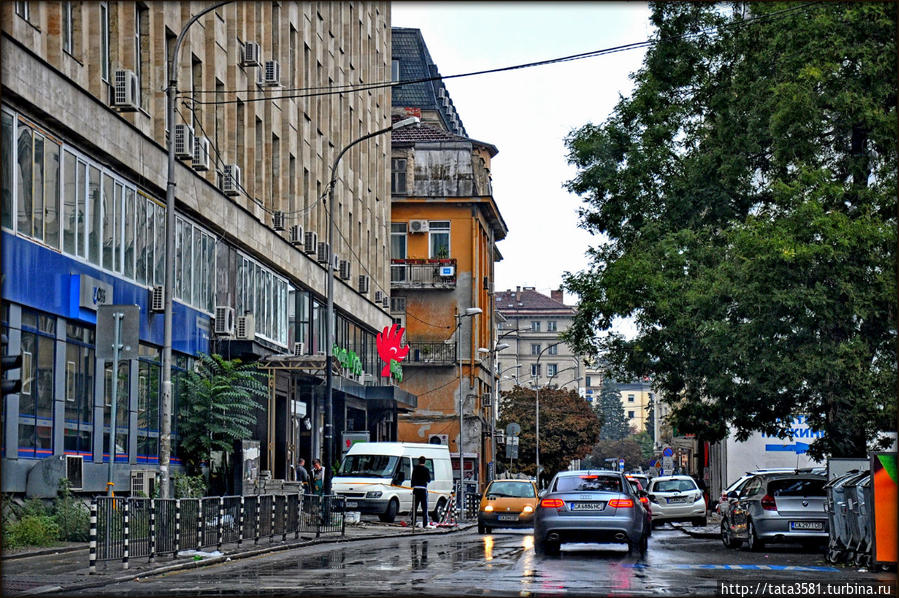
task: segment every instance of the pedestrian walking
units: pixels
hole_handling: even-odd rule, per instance
[[[413,494],[412,527],[415,527],[417,512],[419,504],[422,506],[422,515],[423,527],[428,527],[428,484],[431,480],[431,475],[429,469],[425,466],[426,460],[425,456],[420,456],[417,463],[413,468],[411,476],[411,483]]]
[[[308,493],[310,489],[309,487],[310,479],[309,473],[305,465],[305,459],[300,456],[296,469],[297,481],[299,481],[304,492],[304,493]]]
[[[324,486],[324,469],[319,459],[314,459],[312,467],[312,478],[313,490],[315,494],[322,495]]]

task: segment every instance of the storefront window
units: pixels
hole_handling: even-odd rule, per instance
[[[22,389],[19,395],[19,457],[30,458],[44,458],[53,454],[53,391],[55,371],[55,331],[56,319],[30,310],[22,310]]]
[[[137,463],[158,463],[159,453],[161,369],[160,351],[156,348],[141,344],[140,348],[139,377],[138,384],[137,445]]]
[[[95,369],[94,346],[95,342],[93,329],[71,324],[66,329],[65,417],[64,450],[67,454],[82,455],[85,460],[92,461],[93,457],[92,446],[93,431],[94,375]]]
[[[120,361],[118,369],[118,384],[116,402],[117,406],[116,413],[115,462],[128,462],[129,430],[129,397],[130,361]],[[104,442],[103,446],[104,462],[109,462],[109,424],[111,417],[113,373],[112,362],[106,362],[104,369]]]

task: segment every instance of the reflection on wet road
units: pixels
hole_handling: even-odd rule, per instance
[[[718,580],[738,576],[743,580],[778,577],[795,581],[797,577],[842,579],[845,573],[825,566],[820,555],[782,551],[770,556],[739,551],[725,551],[717,541],[691,539],[672,529],[654,532],[646,558],[628,554],[624,545],[565,545],[559,557],[536,555],[531,533],[512,530],[481,536],[473,532],[320,545],[256,557],[92,590],[84,593],[113,595],[233,595],[237,594],[339,596],[532,596],[564,594],[578,596],[615,595],[716,595]]]

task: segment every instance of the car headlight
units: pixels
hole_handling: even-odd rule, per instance
[[[382,491],[368,491],[365,496],[367,498],[380,498],[382,495]]]
[[[529,513],[533,512],[534,508],[530,505],[526,505],[523,509],[522,513]]]
[[[492,505],[488,505],[484,507],[484,511],[487,512],[491,512],[495,509],[494,508]]]

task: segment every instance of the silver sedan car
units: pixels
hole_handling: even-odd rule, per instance
[[[694,525],[701,526],[707,524],[706,503],[702,493],[695,481],[691,477],[682,475],[654,477],[648,489],[653,525],[661,525],[668,521],[691,521]]]
[[[613,471],[597,470],[561,471],[552,480],[547,490],[542,493],[535,516],[535,547],[538,552],[558,553],[562,542],[590,542],[627,543],[629,552],[637,549],[642,555],[647,551],[649,528],[644,507],[623,474]]]

